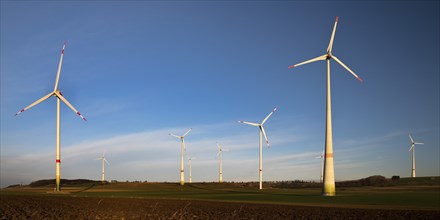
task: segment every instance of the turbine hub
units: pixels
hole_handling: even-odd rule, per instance
[[[327,59],[328,61],[328,59],[332,58],[332,53],[329,51],[327,54],[326,60]]]

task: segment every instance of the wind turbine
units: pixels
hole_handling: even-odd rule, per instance
[[[299,66],[317,61],[326,60],[327,64],[327,81],[326,114],[326,127],[324,164],[324,169],[323,186],[322,195],[327,196],[334,196],[336,193],[335,188],[334,165],[333,153],[332,136],[332,128],[331,105],[330,82],[330,59],[333,59],[343,67],[361,82],[364,81],[357,75],[341,61],[337,57],[332,54],[332,49],[334,38],[335,33],[338,21],[338,16],[336,19],[330,41],[327,50],[326,54],[294,65],[287,67],[292,68]]]
[[[104,161],[109,165],[110,165],[108,161],[106,160],[105,155],[105,151],[104,151],[101,157],[96,158],[96,160],[101,160],[102,162],[102,181],[104,184],[105,180],[105,166]]]
[[[410,151],[412,151],[412,170],[411,177],[414,178],[416,177],[415,159],[415,152],[414,154],[415,149],[415,145],[422,145],[425,143],[419,142],[415,142],[410,134],[409,133],[409,137],[411,141],[411,146],[409,150]]]
[[[59,80],[62,64],[66,43],[64,43],[62,50],[57,72],[54,90],[33,103],[17,112],[15,115],[16,116],[38,104],[53,96],[57,97],[57,104],[56,127],[56,186],[55,190],[60,192],[60,161],[61,163],[60,156],[60,119],[60,100],[62,101],[80,117],[86,122],[86,118],[81,115],[79,111],[78,111],[68,102],[66,98],[64,98],[58,87]]]
[[[217,156],[219,156],[220,161],[219,170],[219,183],[222,183],[223,182],[222,173],[223,173],[222,170],[222,153],[228,151],[227,149],[223,149],[217,142],[218,151]]]
[[[180,185],[182,185],[183,186],[185,182],[184,177],[184,153],[185,147],[184,138],[192,129],[191,127],[184,135],[180,136],[178,136],[174,134],[170,133],[169,135],[173,136],[180,139],[181,141],[181,161],[180,178]]]
[[[323,180],[324,164],[324,151],[320,154],[321,155],[315,158],[320,159],[321,159],[321,171],[320,182],[321,184]]]
[[[269,114],[260,124],[249,122],[241,121],[237,121],[240,123],[246,124],[254,126],[259,127],[260,132],[259,133],[259,188],[261,191],[262,187],[262,136],[263,134],[266,141],[267,146],[269,146],[269,142],[266,135],[263,125],[268,119],[276,110],[277,108],[275,107]]]
[[[188,157],[189,174],[189,183],[192,183],[192,163],[191,163],[193,159],[197,159],[196,158]]]

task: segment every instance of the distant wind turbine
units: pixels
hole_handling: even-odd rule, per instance
[[[263,125],[268,119],[276,110],[278,108],[274,108],[269,114],[260,124],[250,122],[240,121],[237,122],[241,123],[246,124],[254,126],[259,127],[260,132],[259,133],[259,188],[261,191],[262,187],[262,138],[263,134],[266,141],[267,146],[269,146],[269,142],[267,138],[266,133],[264,129]]]
[[[410,133],[409,136],[409,137],[411,141],[411,146],[409,150],[410,151],[412,151],[412,168],[411,177],[414,178],[416,177],[416,173],[415,158],[415,145],[422,145],[425,143],[419,142],[415,142],[412,137]]]
[[[54,90],[33,103],[17,112],[15,115],[16,116],[38,104],[53,96],[57,98],[56,132],[56,186],[55,191],[60,191],[60,166],[61,158],[60,160],[61,155],[60,150],[60,100],[62,101],[80,117],[86,122],[86,118],[81,115],[79,111],[78,111],[68,102],[66,98],[64,98],[58,87],[59,80],[62,64],[66,43],[64,43],[62,50],[57,72]]]
[[[184,153],[185,147],[184,138],[192,129],[191,127],[184,135],[180,136],[178,136],[174,134],[170,133],[169,135],[173,136],[180,139],[181,141],[181,161],[180,178],[180,185],[182,185],[183,186],[185,182],[184,177]]]
[[[108,161],[106,160],[105,155],[105,151],[104,151],[101,157],[96,158],[96,160],[101,160],[102,162],[102,181],[104,184],[105,180],[105,166],[104,162],[108,164],[109,165],[110,165]]]
[[[320,154],[321,155],[315,158],[320,159],[321,159],[321,173],[320,178],[320,182],[321,184],[323,180],[324,164],[324,151]]]
[[[218,155],[220,160],[219,171],[219,183],[222,183],[223,182],[222,173],[223,173],[222,166],[222,153],[228,151],[227,149],[223,149],[220,145],[220,144],[217,143],[218,150],[217,157]]]
[[[313,62],[322,60],[326,60],[327,64],[327,95],[326,100],[327,104],[326,113],[326,135],[325,137],[326,141],[325,145],[324,166],[324,172],[323,183],[322,196],[334,196],[336,193],[335,188],[334,165],[333,153],[332,136],[332,128],[331,105],[330,82],[330,59],[333,59],[343,67],[361,82],[364,81],[357,75],[341,61],[337,57],[332,54],[332,47],[334,39],[336,29],[338,21],[338,16],[336,19],[331,37],[330,42],[328,46],[326,54],[294,65],[287,67],[292,68]]]
[[[192,160],[197,158],[188,157],[189,174],[189,183],[192,183]]]

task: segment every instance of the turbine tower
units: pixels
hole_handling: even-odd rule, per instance
[[[411,177],[414,178],[416,177],[416,173],[415,160],[415,145],[422,145],[425,143],[419,142],[415,142],[410,134],[409,133],[409,137],[411,141],[411,146],[409,150],[410,151],[412,151],[412,168]]]
[[[262,187],[262,138],[263,134],[266,141],[267,146],[269,146],[269,142],[266,135],[263,125],[268,119],[276,110],[278,108],[274,108],[269,114],[260,124],[250,122],[240,121],[237,122],[241,123],[246,124],[254,126],[259,127],[260,132],[259,133],[259,188],[261,191]]]
[[[223,149],[217,142],[218,151],[217,156],[218,156],[220,160],[219,171],[219,183],[222,183],[223,182],[222,173],[223,173],[222,168],[222,153],[228,151],[227,149]]]
[[[110,165],[108,161],[106,160],[105,155],[105,151],[104,151],[101,157],[96,158],[96,160],[101,160],[102,162],[102,183],[106,182],[105,181],[105,166],[104,162],[108,164],[109,165]]]
[[[326,128],[325,143],[324,166],[324,172],[323,183],[322,196],[333,196],[336,194],[335,187],[334,164],[333,152],[332,135],[331,96],[330,91],[330,59],[334,60],[343,67],[361,82],[363,80],[357,75],[341,61],[337,57],[332,54],[332,48],[336,29],[338,21],[338,16],[336,19],[330,41],[327,50],[326,54],[294,65],[287,67],[292,68],[299,66],[317,61],[326,60],[327,66],[327,81],[326,114]]]
[[[62,64],[66,43],[64,43],[62,50],[57,72],[54,90],[33,103],[17,112],[15,115],[16,116],[38,104],[44,101],[53,96],[57,97],[56,124],[56,186],[55,191],[60,191],[60,165],[61,161],[60,156],[61,158],[60,147],[60,102],[62,101],[80,117],[86,122],[86,118],[81,115],[79,111],[78,111],[68,102],[66,98],[64,98],[58,87],[59,80]]]
[[[184,177],[184,153],[185,147],[184,138],[192,129],[191,127],[184,135],[180,136],[178,136],[174,134],[170,133],[169,135],[173,136],[180,139],[181,141],[181,160],[180,177],[180,185],[182,185],[183,186],[185,182]]]

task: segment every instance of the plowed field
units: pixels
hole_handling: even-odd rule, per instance
[[[266,204],[239,203],[229,202],[214,202],[187,200],[174,200],[123,198],[103,198],[91,197],[23,195],[1,195],[0,214],[0,219],[440,219],[440,211],[414,210],[393,210],[321,207]]]

